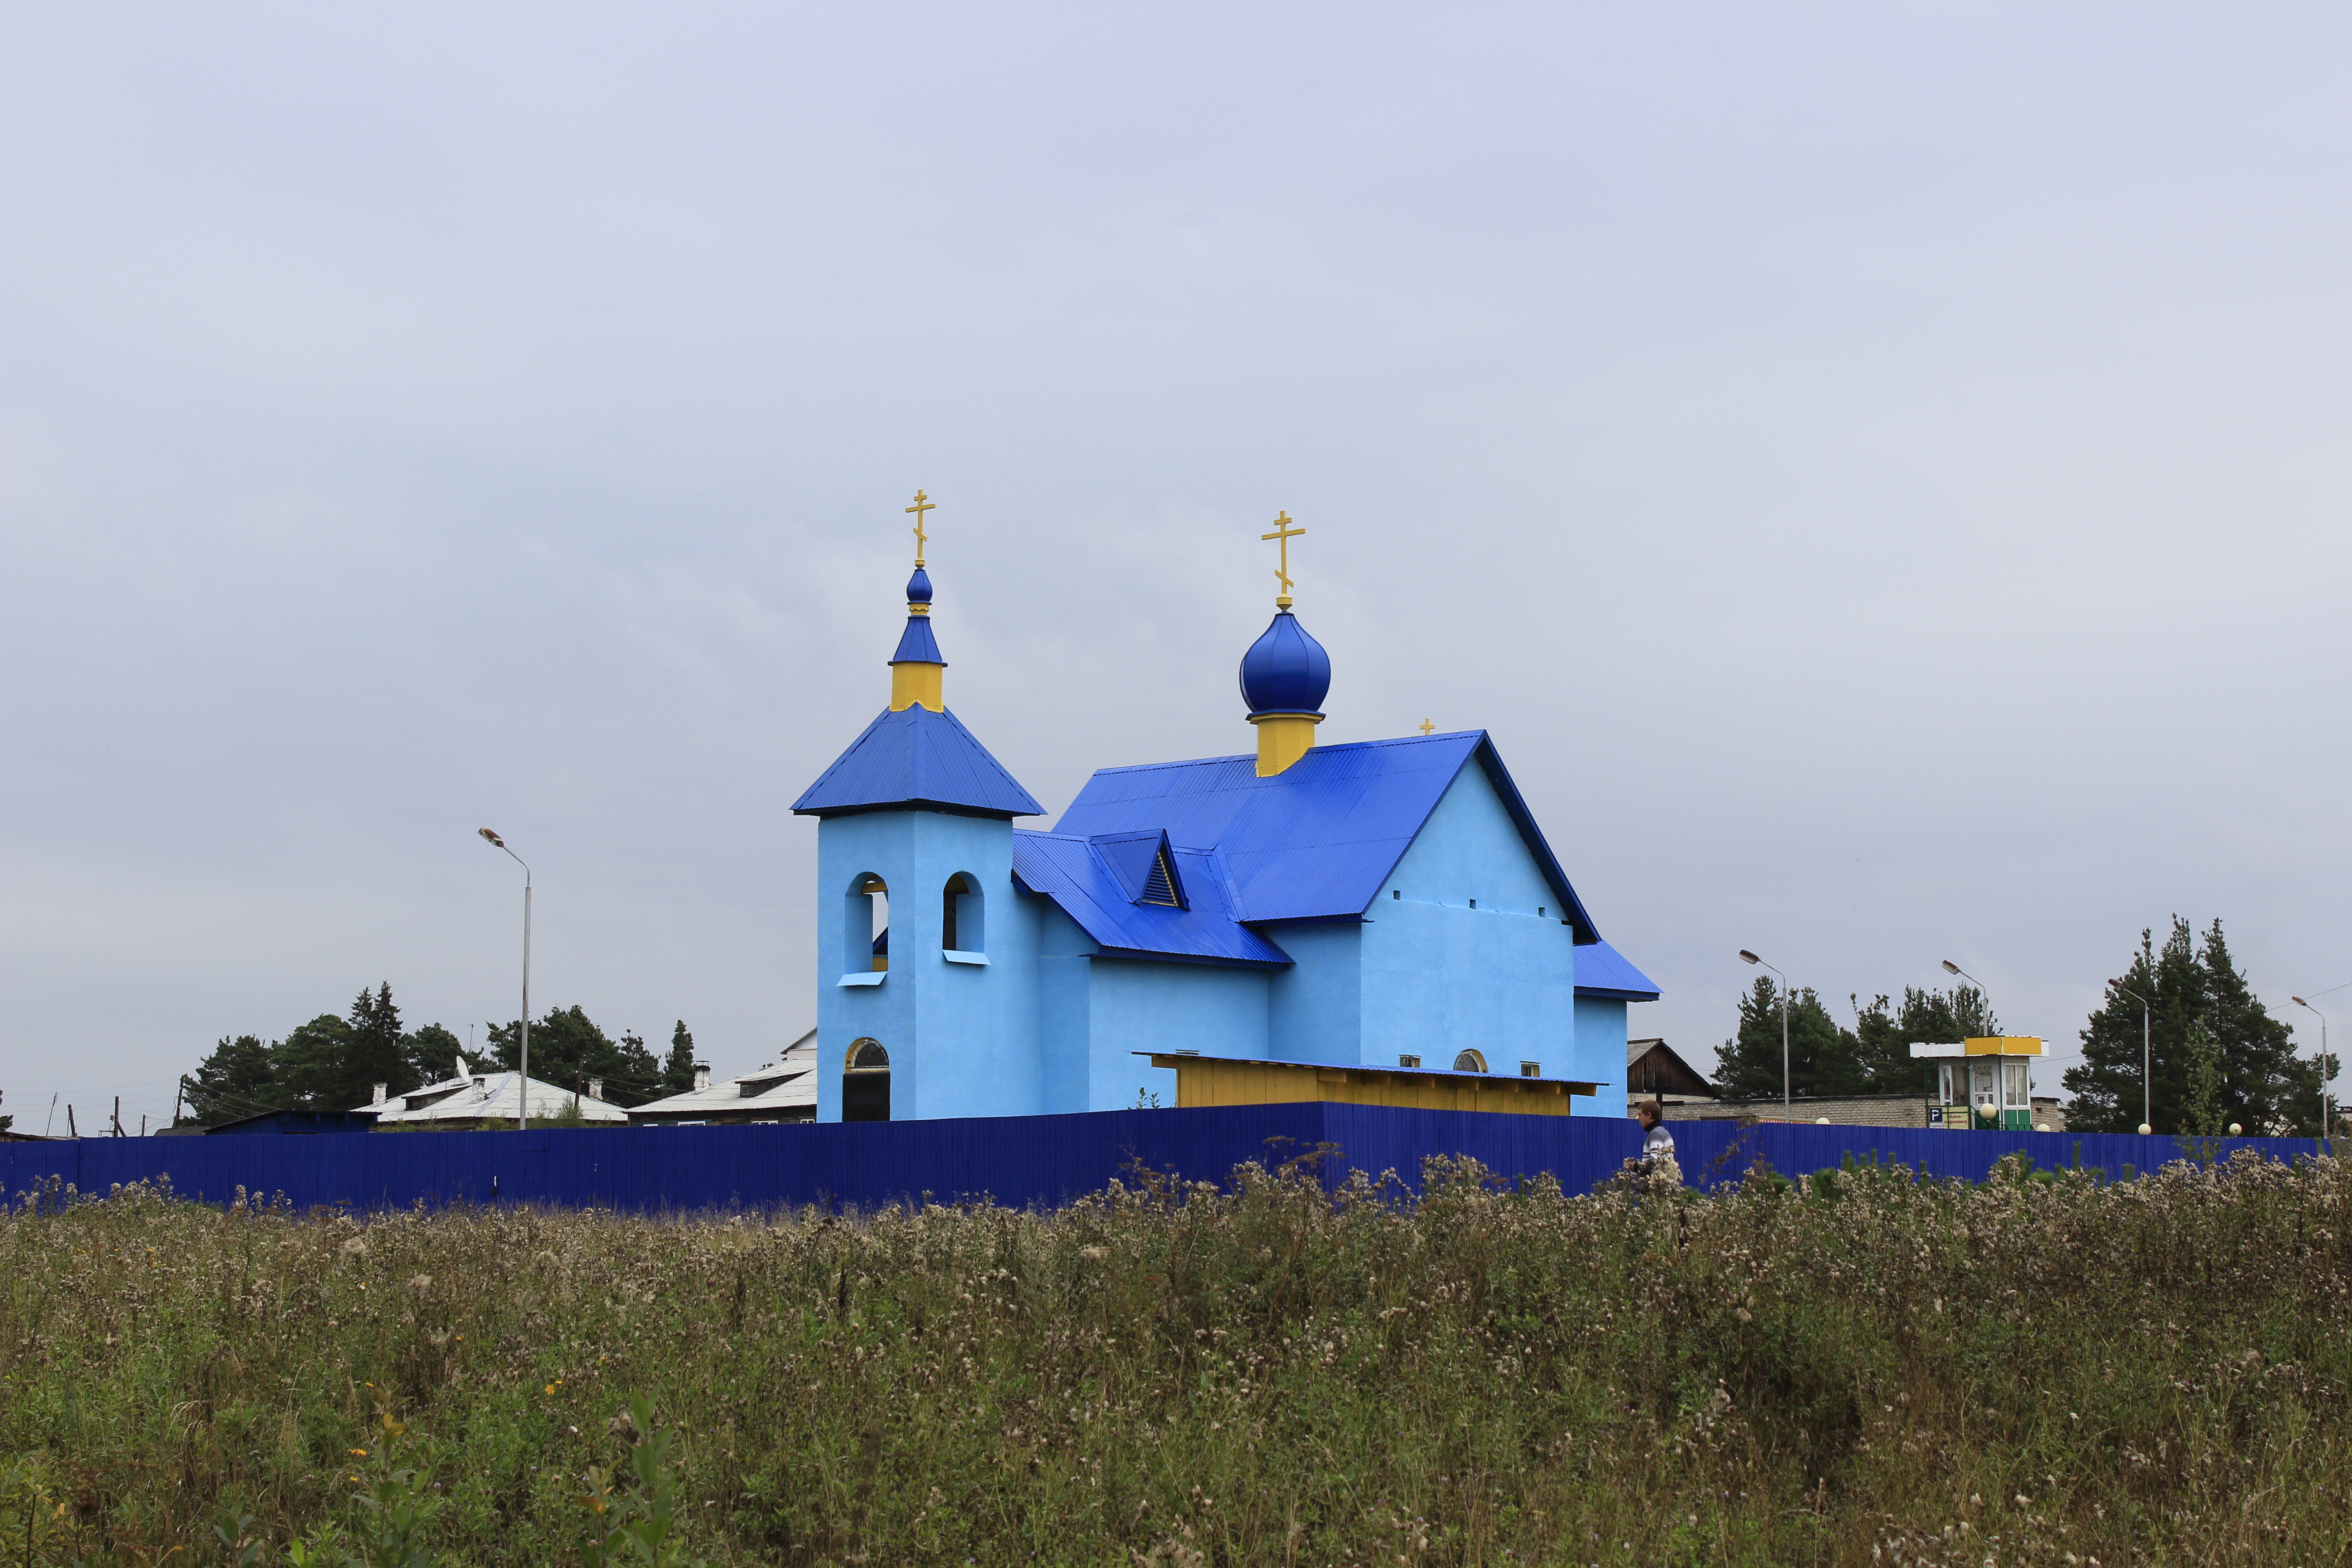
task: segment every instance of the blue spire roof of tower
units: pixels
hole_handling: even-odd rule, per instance
[[[889,663],[945,663],[928,616],[910,615],[899,643]]]
[[[1252,715],[1270,713],[1318,714],[1330,682],[1330,660],[1326,651],[1286,609],[1278,612],[1267,628],[1244,655],[1240,667],[1240,689]]]
[[[916,705],[881,714],[793,805],[793,814],[829,816],[887,809],[928,809],[957,815],[1003,817],[1043,815],[1043,808],[952,714]]]

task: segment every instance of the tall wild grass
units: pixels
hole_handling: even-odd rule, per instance
[[[1582,1197],[1437,1163],[1418,1200],[1359,1174],[1333,1189],[1306,1166],[1242,1168],[1223,1188],[1137,1177],[1050,1215],[967,1204],[839,1217],[807,1212],[649,1219],[594,1212],[289,1213],[257,1199],[208,1209],[142,1187],[95,1198],[20,1194],[0,1227],[0,1562],[1303,1564],[1541,1563],[2337,1563],[2352,1542],[2351,1168],[2326,1159],[2292,1168],[2244,1160],[2120,1184],[2013,1167],[1975,1187],[1867,1168],[1702,1195],[1657,1173]]]

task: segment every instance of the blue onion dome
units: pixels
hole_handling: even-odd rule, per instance
[[[1240,665],[1240,689],[1252,715],[1273,713],[1318,714],[1329,687],[1330,661],[1323,647],[1307,633],[1289,611],[1282,610],[1245,654]]]
[[[931,602],[933,595],[932,586],[925,569],[919,565],[908,584],[906,596],[909,605],[920,604],[928,605]]]

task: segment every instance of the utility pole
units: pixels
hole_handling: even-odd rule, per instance
[[[119,1138],[123,1136],[120,1106],[120,1096],[116,1095],[113,1100],[112,1124],[112,1136]]]
[[[68,1113],[69,1136],[77,1140],[79,1136],[78,1130],[75,1120],[75,1112],[73,1105],[69,1102],[67,1107]]]

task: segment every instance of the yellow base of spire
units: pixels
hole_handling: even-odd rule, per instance
[[[1323,715],[1285,714],[1251,715],[1249,721],[1258,729],[1257,776],[1273,776],[1285,771],[1313,748],[1315,728],[1321,721]]]
[[[944,712],[943,695],[943,664],[922,662],[891,663],[892,681],[890,710],[895,712],[916,705],[936,712]]]

